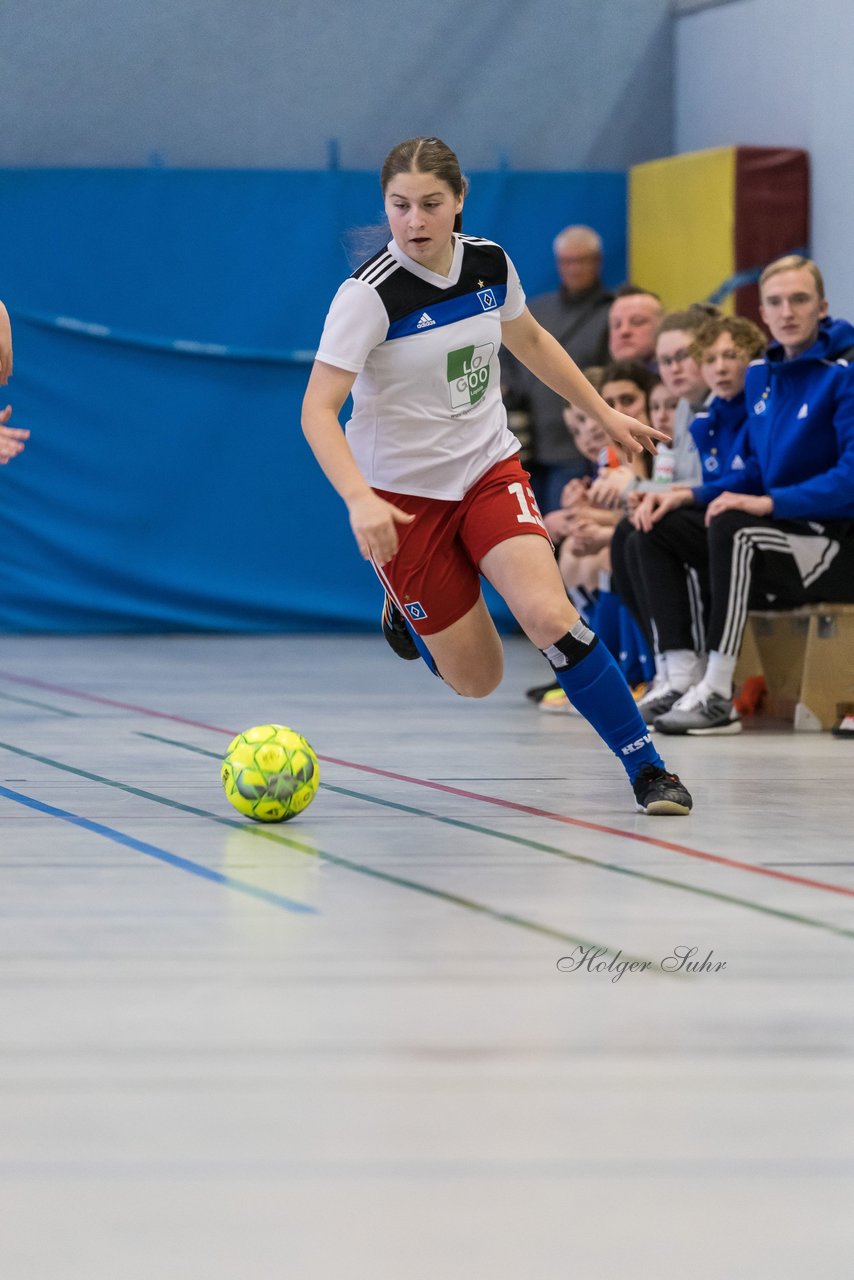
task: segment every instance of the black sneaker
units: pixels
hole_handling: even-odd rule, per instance
[[[530,688],[526,691],[525,697],[536,703],[540,703],[545,695],[555,690],[559,690],[562,688],[557,681],[552,681],[551,683]]]
[[[643,767],[635,778],[632,784],[639,812],[655,815],[687,815],[692,809],[692,798],[678,776],[650,763]]]
[[[421,656],[402,614],[390,597],[386,594],[381,618],[382,632],[387,642],[398,657],[408,661],[416,660]]]

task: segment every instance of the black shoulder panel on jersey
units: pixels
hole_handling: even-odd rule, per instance
[[[371,275],[380,279],[375,287],[385,307],[391,324],[417,310],[490,287],[506,284],[508,275],[507,258],[500,246],[487,241],[476,241],[463,237],[463,259],[459,279],[455,285],[444,289],[422,279],[404,268],[391,272],[384,280],[378,254],[355,273],[371,284]],[[366,270],[374,264],[373,271]],[[396,261],[389,255],[390,262]]]
[[[464,258],[460,286],[467,277],[470,289],[477,289],[495,285],[506,284],[508,276],[507,259],[503,249],[497,244],[484,240],[469,240],[464,237]]]
[[[397,264],[385,245],[384,247],[356,268],[351,275],[350,279],[362,279],[367,283],[371,283],[374,277],[380,276],[385,268],[390,268]]]

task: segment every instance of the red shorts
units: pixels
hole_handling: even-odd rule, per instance
[[[376,493],[417,518],[409,525],[396,525],[400,545],[394,557],[382,567],[374,565],[381,579],[415,631],[424,636],[443,631],[466,614],[481,595],[479,565],[485,555],[498,544],[526,532],[549,539],[530,485],[530,477],[515,455],[494,465],[477,481],[459,502],[408,495],[377,489]]]

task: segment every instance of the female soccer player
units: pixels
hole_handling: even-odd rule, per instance
[[[303,404],[303,431],[324,473],[346,504],[359,550],[374,566],[387,591],[383,630],[400,656],[423,657],[459,695],[483,697],[499,684],[504,666],[501,643],[480,591],[480,573],[499,591],[528,637],[545,654],[566,694],[624,764],[640,811],[655,814],[688,814],[692,798],[677,776],[666,771],[618,667],[567,597],[501,401],[498,353],[501,344],[558,394],[598,420],[613,441],[630,455],[655,447],[656,432],[606,405],[562,348],[530,315],[516,270],[503,249],[489,240],[461,234],[461,214],[468,185],[454,153],[437,138],[414,138],[395,146],[384,162],[380,178],[392,240],[344,281],[330,307]],[[337,417],[352,390],[354,411],[343,434]]]

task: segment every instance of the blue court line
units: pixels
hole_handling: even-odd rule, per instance
[[[67,822],[188,873],[287,911],[306,914],[319,914],[315,907],[266,890],[226,875],[137,839],[99,823],[37,800],[0,785],[0,795],[42,813]]]
[[[246,836],[271,841],[385,884],[417,892],[493,920],[523,928],[542,936],[577,945],[598,947],[602,944],[511,913],[497,910],[477,901],[321,850],[271,829],[279,824],[254,823],[227,817],[81,769],[0,741],[0,747],[24,758],[31,759],[54,768],[191,815],[243,832]],[[178,747],[186,751],[221,760],[221,753],[140,731],[139,736]],[[684,980],[684,974],[661,974],[671,980]],[[631,955],[630,961],[647,958]],[[610,954],[616,954],[616,948],[606,948]]]

